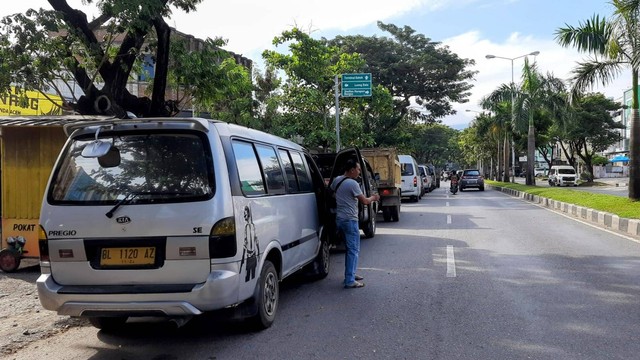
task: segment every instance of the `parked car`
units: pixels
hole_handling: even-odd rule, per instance
[[[578,175],[573,167],[568,165],[555,165],[550,168],[548,180],[550,186],[577,186]]]
[[[484,191],[484,179],[479,170],[477,169],[464,169],[459,181],[459,187],[461,192],[468,188],[477,188],[481,191]]]
[[[433,178],[429,175],[429,171],[426,165],[418,165],[418,167],[420,171],[420,175],[422,182],[422,195],[426,194],[426,193],[431,191],[433,182]]]
[[[410,155],[400,155],[398,156],[401,166],[402,188],[401,194],[402,198],[409,198],[416,202],[422,197],[422,181],[420,177],[419,169],[416,160]]]
[[[434,165],[426,165],[428,172],[432,179],[430,189],[428,190],[429,192],[435,190],[435,189],[440,187],[440,182],[439,177]]]
[[[547,175],[548,169],[544,168],[535,168],[534,171],[534,176],[537,177],[543,177]]]

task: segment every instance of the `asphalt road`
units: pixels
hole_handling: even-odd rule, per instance
[[[343,289],[341,285],[344,261],[344,253],[333,253],[331,272],[327,279],[313,282],[298,278],[283,282],[278,317],[272,327],[262,332],[250,332],[238,325],[221,322],[211,317],[201,317],[177,330],[165,323],[129,323],[118,334],[106,334],[90,327],[73,328],[64,334],[34,343],[11,358],[20,359],[305,359],[636,359],[640,350],[640,244],[633,240],[600,230],[496,191],[470,191],[449,195],[445,184],[417,203],[403,203],[400,220],[396,223],[379,222],[377,234],[373,239],[363,239],[359,270],[367,286],[361,289]]]

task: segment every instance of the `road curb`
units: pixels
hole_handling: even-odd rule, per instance
[[[640,220],[636,219],[622,218],[617,215],[555,200],[523,192],[516,190],[487,184],[486,186],[495,190],[500,191],[514,197],[543,206],[552,210],[557,211],[576,218],[602,228],[640,239]]]

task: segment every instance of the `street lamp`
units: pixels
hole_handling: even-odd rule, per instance
[[[486,59],[493,59],[495,58],[509,60],[511,61],[511,96],[512,128],[515,124],[515,110],[514,106],[515,96],[513,88],[514,86],[514,60],[525,57],[530,55],[535,56],[539,55],[541,51],[534,51],[527,54],[512,58],[504,57],[493,55],[485,55]],[[515,149],[513,136],[511,140],[512,154],[512,161],[511,182],[515,182],[515,178],[514,174],[515,170]],[[528,159],[528,161],[534,161],[534,159]]]

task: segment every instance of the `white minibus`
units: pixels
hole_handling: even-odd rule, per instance
[[[42,275],[37,280],[38,295],[44,308],[65,315],[88,318],[95,327],[110,330],[117,329],[131,317],[166,317],[182,321],[209,311],[230,308],[247,317],[259,328],[269,327],[274,320],[279,300],[279,281],[305,267],[317,278],[325,278],[329,270],[329,244],[323,235],[324,185],[323,178],[309,153],[297,144],[263,132],[223,122],[194,118],[144,118],[92,121],[65,125],[68,138],[50,177],[41,208],[39,248]]]

